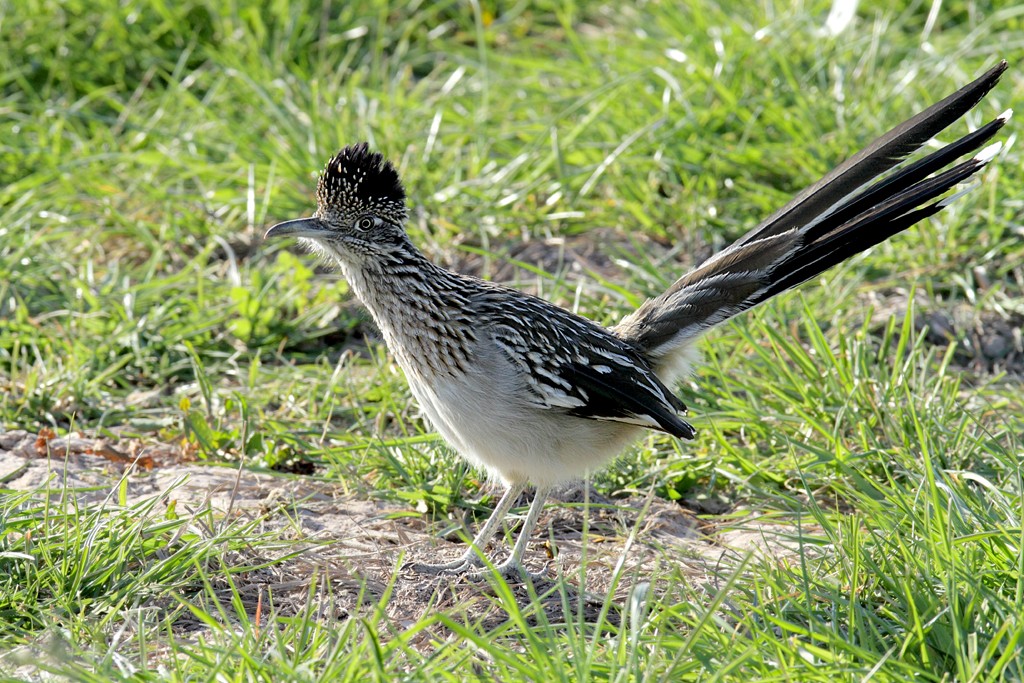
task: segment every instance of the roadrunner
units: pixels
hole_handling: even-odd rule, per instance
[[[430,423],[466,460],[504,482],[508,488],[464,554],[453,562],[420,569],[454,574],[473,570],[509,510],[530,482],[537,491],[510,556],[496,568],[506,577],[521,571],[523,554],[551,487],[604,465],[650,428],[683,439],[695,438],[695,429],[683,419],[687,408],[669,387],[689,371],[692,346],[700,334],[942,210],[961,193],[941,197],[978,171],[999,151],[999,142],[981,149],[1009,119],[1010,110],[953,143],[907,164],[905,158],[976,105],[992,88],[1006,68],[1005,60],[970,84],[888,132],[801,193],[766,220],[609,329],[528,294],[441,268],[428,260],[408,239],[406,194],[395,167],[363,143],[344,148],[330,159],[318,180],[314,216],[276,224],[264,237],[293,237],[337,265],[372,316]],[[980,149],[973,158],[953,162]]]

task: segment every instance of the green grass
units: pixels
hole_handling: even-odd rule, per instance
[[[820,33],[829,3],[649,2],[635,8],[612,3],[254,3],[25,0],[0,4],[0,423],[0,429],[84,430],[188,443],[200,459],[269,469],[307,461],[344,492],[443,514],[458,505],[482,512],[488,503],[479,474],[458,465],[429,431],[388,354],[360,338],[366,321],[340,279],[284,245],[263,244],[259,235],[272,222],[309,213],[316,169],[342,144],[365,139],[400,165],[413,205],[410,232],[433,258],[490,274],[513,262],[511,282],[610,324],[870,139],[1005,57],[1012,68],[970,123],[992,117],[1024,96],[1024,10],[996,2],[862,3],[855,24],[835,39]],[[701,434],[692,444],[652,436],[594,479],[605,493],[654,490],[667,499],[725,499],[732,512],[714,522],[742,528],[755,514],[791,526],[803,549],[796,561],[730,557],[713,588],[668,571],[596,620],[575,611],[570,588],[560,583],[548,598],[566,602],[564,624],[499,587],[492,599],[509,619],[496,627],[441,610],[409,625],[390,621],[381,598],[360,614],[330,617],[331,583],[312,574],[306,611],[283,613],[268,604],[259,625],[234,579],[263,565],[231,564],[238,547],[274,566],[291,553],[288,544],[250,524],[129,501],[113,489],[104,504],[67,505],[59,481],[48,491],[0,491],[0,676],[56,675],[76,680],[936,680],[1022,680],[1024,622],[1021,375],[972,367],[916,329],[914,315],[963,307],[985,317],[1020,315],[1024,306],[1024,169],[1018,145],[1010,145],[957,207],[707,337],[704,367],[681,390]],[[555,238],[596,246],[593,270],[523,263],[516,247]],[[203,625],[201,638],[182,633],[183,619]],[[915,305],[887,311],[913,289]],[[933,5],[938,21],[923,35]]]

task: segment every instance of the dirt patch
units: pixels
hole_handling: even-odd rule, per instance
[[[457,250],[435,255],[444,266],[461,273],[489,279],[501,283],[522,283],[516,287],[535,294],[530,285],[537,281],[537,271],[554,274],[571,283],[598,287],[595,277],[615,282],[625,281],[628,269],[649,261],[657,263],[668,260],[674,262],[680,276],[694,265],[693,253],[705,253],[709,256],[711,251],[692,244],[667,246],[644,234],[631,235],[629,241],[617,230],[610,228],[595,228],[581,234],[520,241],[510,241],[490,245],[490,251],[501,256],[484,256],[475,251]],[[688,252],[686,246],[694,247]]]
[[[254,544],[250,550],[230,552],[223,561],[233,567],[261,567],[233,574],[232,580],[252,616],[260,603],[264,613],[293,614],[308,608],[311,581],[318,584],[317,611],[327,618],[344,618],[386,602],[385,611],[396,629],[414,623],[425,614],[440,610],[471,622],[495,627],[508,618],[491,584],[416,573],[414,563],[452,559],[463,552],[466,545],[437,536],[438,524],[396,503],[345,497],[340,486],[308,477],[267,474],[181,461],[145,469],[137,464],[161,452],[169,459],[177,447],[127,439],[113,443],[83,434],[58,438],[23,432],[0,433],[0,485],[8,489],[73,496],[78,506],[115,504],[120,480],[126,480],[128,504],[159,495],[161,506],[175,505],[177,510],[213,510],[215,517],[259,519],[261,532],[281,539],[277,545]],[[747,524],[745,529],[720,527],[714,520],[699,519],[677,505],[653,497],[611,501],[592,494],[584,497],[579,486],[563,492],[561,504],[548,505],[526,556],[526,565],[544,576],[529,583],[511,583],[518,606],[536,617],[538,608],[551,623],[580,614],[594,619],[609,596],[620,607],[636,589],[658,591],[666,572],[681,571],[690,583],[716,587],[730,557],[753,552],[768,557],[791,557],[798,551],[791,538],[792,526]],[[202,625],[184,614],[175,626],[183,634],[201,630]],[[509,552],[503,542],[489,549],[489,557],[498,561]],[[109,456],[109,451],[137,454],[137,463]],[[424,644],[445,634],[424,632]],[[617,621],[617,607],[608,617]]]
[[[917,333],[925,332],[925,343],[944,349],[955,343],[952,360],[953,367],[977,374],[990,374],[1005,373],[1012,377],[1024,377],[1024,312],[1006,309],[982,310],[966,304],[944,304],[930,300],[923,292],[917,291],[914,302],[914,328]],[[900,322],[906,315],[909,305],[909,297],[905,291],[895,291],[884,296],[873,294],[867,297],[865,309],[873,305],[872,328],[880,337],[891,317]]]

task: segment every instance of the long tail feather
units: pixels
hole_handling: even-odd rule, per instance
[[[979,103],[996,84],[1007,67],[1007,62],[1003,60],[976,80],[889,131],[800,193],[778,211],[736,242],[740,245],[810,223],[850,194],[892,168]]]
[[[858,253],[885,240],[926,217],[935,214],[944,207],[939,201],[913,211],[909,211],[944,193],[982,168],[988,162],[975,159],[971,159],[933,178],[915,185],[857,216],[820,239],[806,246],[775,268],[771,284],[748,301],[751,307],[793,287]]]
[[[958,159],[983,147],[1003,126],[1012,114],[1009,110],[987,124],[943,148],[893,170],[906,157],[977,104],[992,89],[1007,66],[1005,60],[973,82],[890,131],[819,180],[754,229],[674,283],[665,293],[646,302],[615,329],[617,334],[646,354],[654,367],[673,375],[672,368],[685,354],[685,346],[703,331],[799,284],[859,252],[877,244],[944,208],[952,198],[934,201],[984,167],[996,151],[994,144],[968,160],[942,171]]]

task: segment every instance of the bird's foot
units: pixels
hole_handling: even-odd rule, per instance
[[[503,562],[492,567],[484,565],[477,553],[467,553],[452,561],[442,564],[411,563],[409,567],[418,573],[449,577],[461,576],[471,582],[481,582],[493,577],[499,577],[507,581],[512,581],[528,579],[535,580],[545,577],[547,572],[530,572],[520,561],[514,561],[511,557]]]
[[[411,568],[418,573],[438,575],[439,576],[452,576],[461,575],[483,566],[483,564],[475,552],[469,551],[451,562],[440,564],[415,563],[411,564]]]
[[[493,577],[499,577],[506,581],[522,581],[527,580],[534,581],[546,577],[546,571],[530,572],[520,561],[514,561],[512,557],[493,567],[485,567],[466,574],[465,578],[470,581],[481,582]]]

